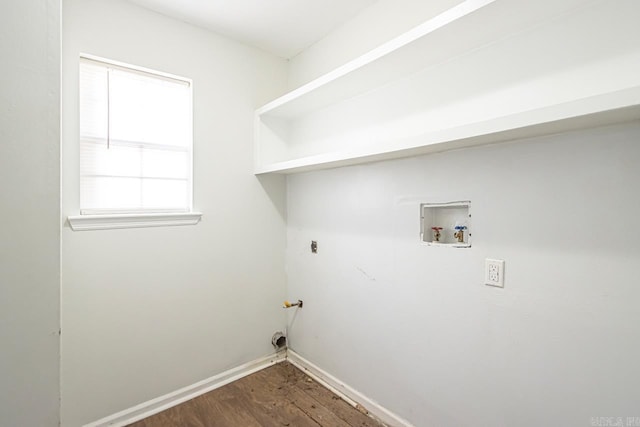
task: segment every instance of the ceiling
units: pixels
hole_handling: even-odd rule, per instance
[[[285,58],[291,58],[315,42],[377,0],[160,0],[128,0],[134,3],[157,12],[207,29],[250,45],[255,46]]]

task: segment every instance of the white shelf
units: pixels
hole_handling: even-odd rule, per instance
[[[423,56],[406,56],[414,53],[402,49],[428,35],[498,0],[469,0],[463,2],[384,44],[287,94],[269,103],[257,110],[257,115],[270,114],[283,118],[291,118],[298,117],[310,111],[330,104],[339,99],[344,99],[397,78],[399,74],[407,75],[413,70],[424,68],[428,63],[427,58]],[[368,67],[375,67],[389,70],[376,78]],[[398,58],[399,54],[403,54],[404,58]]]
[[[615,2],[578,0],[467,0],[374,50],[256,110],[256,173],[288,173],[389,159],[640,119],[640,47],[634,40],[640,39],[640,28],[633,19],[640,11],[640,5],[634,0],[619,0]]]

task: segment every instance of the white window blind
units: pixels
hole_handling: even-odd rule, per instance
[[[80,67],[80,214],[186,212],[191,211],[192,191],[192,116],[191,85],[190,81],[81,57]]]

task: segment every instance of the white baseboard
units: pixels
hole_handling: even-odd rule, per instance
[[[201,395],[272,365],[282,362],[286,359],[286,352],[285,351],[260,358],[183,388],[124,410],[91,423],[85,425],[84,427],[122,427],[160,412]]]
[[[340,381],[333,376],[289,349],[287,352],[287,360],[292,364],[300,369],[315,380],[329,389],[341,397],[352,406],[365,409],[370,414],[388,426],[397,427],[413,427],[412,424],[385,408],[373,400]]]

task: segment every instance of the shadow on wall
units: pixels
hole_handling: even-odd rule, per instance
[[[286,221],[286,212],[287,208],[286,199],[286,176],[275,174],[270,174],[268,175],[262,175],[256,176],[257,179],[274,206],[283,220]]]

